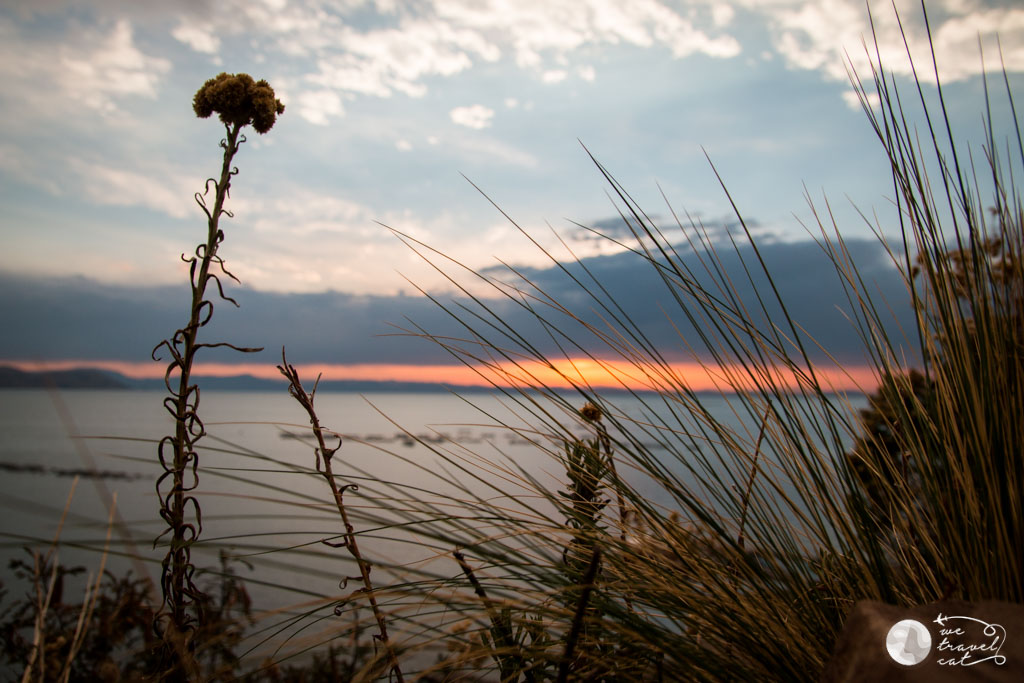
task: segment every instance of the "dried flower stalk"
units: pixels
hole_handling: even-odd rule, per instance
[[[404,679],[397,657],[388,636],[386,619],[377,601],[375,591],[370,577],[372,564],[364,559],[359,549],[354,529],[345,506],[343,496],[346,490],[358,491],[358,484],[346,484],[339,487],[332,470],[332,459],[336,451],[340,449],[342,441],[339,436],[337,446],[328,447],[324,437],[324,432],[314,408],[315,393],[321,377],[318,377],[311,392],[307,394],[302,386],[297,370],[289,364],[282,349],[282,364],[276,367],[289,382],[289,392],[307,412],[318,445],[315,451],[317,471],[323,476],[330,488],[345,530],[342,543],[333,543],[324,539],[323,543],[332,547],[347,549],[357,563],[360,576],[351,578],[360,580],[363,586],[355,593],[365,593],[378,627],[374,640],[384,645],[389,671],[399,683],[403,683]],[[334,610],[338,615],[344,603]],[[347,584],[349,578],[345,578],[342,585]]]

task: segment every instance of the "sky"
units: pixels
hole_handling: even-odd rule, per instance
[[[861,0],[676,0],[421,0],[189,0],[142,3],[125,0],[0,0],[0,301],[0,361],[27,367],[102,366],[141,376],[161,373],[149,351],[187,318],[187,270],[178,257],[204,238],[205,222],[192,197],[219,168],[222,125],[195,118],[191,96],[205,80],[223,71],[268,79],[287,109],[267,135],[250,132],[238,156],[221,254],[243,284],[229,286],[242,308],[219,306],[209,334],[269,350],[250,357],[211,353],[206,373],[272,373],[279,346],[287,344],[293,361],[338,379],[468,379],[440,346],[393,334],[413,324],[443,332],[458,328],[422,291],[451,298],[452,285],[393,232],[400,231],[467,268],[493,273],[498,262],[515,266],[560,295],[574,296],[554,263],[576,258],[619,285],[618,297],[632,302],[666,352],[684,362],[680,331],[666,325],[659,286],[615,241],[594,238],[588,227],[615,234],[623,227],[595,157],[657,222],[671,227],[673,211],[703,221],[725,248],[738,226],[731,199],[770,254],[780,288],[792,293],[797,317],[851,369],[864,360],[842,312],[842,289],[811,277],[822,269],[807,194],[819,209],[828,201],[839,227],[892,305],[897,324],[909,322],[901,281],[872,232],[895,235],[891,182],[882,151],[850,86],[848,67],[869,74],[863,40],[871,35],[868,14]],[[977,140],[982,111],[982,47],[988,68],[998,65],[997,31],[1011,85],[1024,82],[1024,8],[1011,1],[939,0],[927,3],[932,35],[953,126]],[[907,89],[911,67],[892,6],[879,2],[872,7],[882,60]],[[931,66],[920,5],[896,1],[912,55]],[[514,307],[494,309],[525,326]]]

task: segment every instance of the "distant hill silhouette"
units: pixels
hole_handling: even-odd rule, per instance
[[[90,368],[50,371],[25,371],[9,366],[0,366],[0,388],[119,389],[140,389],[159,390],[164,389],[163,379],[141,379],[131,378],[113,371]],[[388,381],[325,380],[320,383],[319,390],[337,392],[361,392],[428,393],[447,390],[450,386],[461,392],[491,391],[489,387],[454,386],[437,383],[427,383]],[[248,375],[238,375],[225,377],[194,376],[196,382],[205,390],[234,391],[271,391],[286,392],[288,384],[284,379],[263,379]],[[310,386],[314,378],[309,378]]]
[[[126,378],[116,373],[103,370],[89,368],[32,372],[26,372],[10,366],[0,366],[0,388],[48,388],[52,387],[66,389],[84,388],[97,389],[126,389],[131,388]]]

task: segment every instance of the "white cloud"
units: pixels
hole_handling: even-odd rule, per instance
[[[450,115],[452,121],[457,124],[475,129],[483,129],[489,127],[495,112],[491,109],[482,105],[477,105],[458,107],[451,110]]]
[[[292,188],[287,192],[275,193],[274,197],[244,195],[233,199],[231,208],[246,226],[259,233],[282,234],[285,238],[306,237],[312,235],[341,234],[354,235],[372,224],[373,214],[367,207],[354,201],[299,188]]]
[[[538,159],[528,152],[516,147],[488,137],[482,136],[470,139],[465,136],[460,136],[448,143],[448,150],[457,153],[469,161],[475,163],[480,163],[482,159],[497,161],[509,166],[515,166],[530,169],[539,167]]]
[[[175,39],[187,45],[197,52],[208,54],[216,54],[220,47],[220,39],[207,28],[182,20],[171,34]]]
[[[196,50],[211,53],[231,36],[243,36],[253,48],[313,64],[301,77],[312,87],[361,96],[388,97],[400,94],[419,98],[425,94],[432,78],[453,76],[508,56],[519,66],[541,74],[565,68],[574,52],[584,48],[626,44],[642,47],[667,47],[676,58],[701,53],[727,58],[739,54],[739,43],[724,31],[729,9],[718,0],[696,0],[709,8],[696,13],[691,6],[677,7],[663,0],[636,0],[626,3],[610,0],[427,0],[419,3],[367,2],[356,0],[310,0],[286,3],[282,0],[227,0],[210,4],[199,20],[182,20],[173,35]],[[376,12],[376,20],[368,26],[363,20],[368,13]]]
[[[54,197],[83,200],[100,206],[141,207],[176,218],[201,217],[201,210],[193,203],[194,192],[204,189],[199,174],[150,158],[141,160],[129,159],[118,162],[68,154],[64,150],[34,149],[27,151],[12,145],[0,143],[0,173],[32,186],[38,187]]]
[[[449,231],[452,225],[466,224],[466,219],[445,213],[427,218],[402,210],[377,211],[357,201],[312,190],[296,185],[278,185],[272,197],[240,190],[229,205],[235,216],[228,227],[231,240],[225,253],[230,268],[246,285],[269,291],[297,292],[333,289],[346,292],[384,294],[409,287],[397,270],[419,282],[432,282],[438,277],[411,251],[400,246],[390,231],[381,224],[393,227],[428,242]],[[460,240],[461,254],[475,254],[472,240]]]
[[[500,55],[499,48],[479,34],[438,22],[421,20],[408,22],[400,27],[361,32],[346,26],[337,37],[344,50],[323,55],[318,61],[318,72],[309,76],[310,81],[324,86],[357,93],[386,97],[396,92],[415,97],[422,96],[427,91],[422,79],[434,76],[451,76],[471,68],[475,57],[487,61],[495,61]]]
[[[703,54],[720,58],[731,58],[740,54],[741,48],[738,41],[731,36],[726,35],[714,37],[699,29],[689,20],[659,4],[653,2],[649,12],[653,20],[652,36],[659,43],[668,45],[676,58],[683,58],[695,54]]]
[[[200,215],[200,211],[191,200],[195,190],[195,182],[184,174],[176,174],[166,170],[141,172],[94,162],[88,162],[78,159],[70,159],[67,165],[76,176],[75,180],[85,198],[97,204],[128,207],[139,206],[163,213],[176,218],[185,218]]]
[[[8,121],[17,120],[22,122],[66,119],[70,112],[80,118],[83,107],[106,114],[117,113],[121,99],[135,97],[156,98],[162,78],[172,69],[170,61],[148,55],[135,45],[132,26],[126,19],[111,25],[83,28],[60,35],[41,37],[26,31],[9,19],[0,16],[0,75],[6,94],[5,111]]]
[[[712,5],[711,10],[713,23],[717,27],[723,27],[729,24],[735,16],[735,11],[731,6],[720,2],[717,2]]]
[[[545,71],[542,75],[542,81],[547,84],[555,84],[565,80],[569,74],[565,70],[559,69],[557,70],[553,70]]]
[[[336,117],[344,114],[344,108],[338,94],[332,90],[323,89],[300,93],[297,99],[298,114],[314,125],[327,125],[330,117]]]
[[[59,61],[63,69],[57,78],[67,93],[91,107],[104,111],[110,111],[116,108],[114,100],[119,96],[132,95],[153,98],[157,93],[157,87],[162,75],[170,71],[171,63],[165,59],[147,56],[134,46],[132,27],[127,20],[121,20],[116,23],[108,36],[99,40],[99,45],[91,49],[64,49]]]
[[[690,17],[655,0],[636,0],[626,3],[609,0],[521,0],[513,4],[497,0],[445,0],[434,3],[439,18],[485,33],[493,40],[510,43],[517,63],[522,67],[542,68],[545,63],[566,56],[583,45],[604,44],[630,44],[642,47],[661,45],[670,47],[674,55],[680,57],[699,52],[721,57],[733,56],[739,52],[739,44],[730,36],[713,36],[696,26]]]
[[[742,4],[765,18],[775,48],[791,67],[822,71],[835,80],[847,80],[846,61],[847,55],[862,78],[870,78],[870,65],[862,41],[867,41],[871,47],[871,59],[875,57],[868,15],[861,0],[822,0],[816,3],[808,3],[798,0],[739,0]],[[996,7],[958,0],[935,0],[928,5],[934,47],[942,80],[950,82],[981,73],[981,61],[978,49],[979,37],[983,45],[988,66],[997,66],[996,33],[1000,35],[1006,67],[1011,71],[1024,71],[1024,7],[1012,4]],[[873,14],[882,60],[889,72],[906,76],[912,73],[896,17],[889,5],[873,6]],[[932,78],[931,56],[919,3],[915,0],[898,0],[896,6],[905,29],[910,50],[918,66],[918,76],[924,80]]]
[[[411,151],[413,148],[412,144],[408,140],[402,139],[395,142],[395,147],[400,151]]]
[[[258,52],[253,58],[269,54],[279,57],[296,82],[312,92],[304,117],[320,123],[339,114],[333,110],[350,96],[390,97],[399,94],[419,98],[427,93],[431,79],[455,76],[504,57],[549,83],[563,79],[559,72],[569,70],[586,81],[594,78],[593,66],[570,66],[581,53],[612,44],[665,49],[678,59],[699,53],[720,58],[738,57],[742,48],[732,32],[738,22],[735,8],[744,7],[743,19],[760,16],[776,52],[792,68],[821,70],[833,79],[846,80],[844,47],[862,74],[868,70],[860,39],[870,32],[863,0],[688,0],[680,4],[662,0],[516,0],[426,0],[420,3],[354,0],[227,0],[206,5],[202,15],[163,10],[163,18],[177,23],[171,35],[200,53],[215,54],[232,39],[244,40]],[[77,100],[106,113],[116,109],[118,96],[153,96],[170,62],[146,54],[134,44],[130,22],[121,19],[107,34],[84,33],[49,45],[48,64],[35,67]],[[981,34],[989,64],[996,65],[995,31],[1001,32],[1004,58],[1011,71],[1024,70],[1024,8],[1013,2],[985,3],[974,0],[930,0],[933,34],[943,77],[952,80],[980,73],[976,36]],[[897,25],[888,6],[875,3],[875,17],[887,65],[894,73],[909,74]],[[922,64],[928,61],[917,0],[896,0],[911,35],[911,48]],[[118,14],[139,19],[162,10],[136,8]],[[321,94],[332,90],[340,99],[329,100]],[[368,13],[377,13],[373,23],[363,21]],[[0,65],[0,74],[14,70]]]

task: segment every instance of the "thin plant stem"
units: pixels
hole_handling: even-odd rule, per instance
[[[557,681],[561,683],[565,683],[568,679],[571,667],[572,658],[582,630],[588,602],[594,587],[594,582],[600,565],[601,553],[600,548],[595,548],[580,585],[581,589],[570,631],[566,639],[565,649],[561,659]]]
[[[770,407],[766,412],[761,424],[756,443],[750,474],[742,500],[741,514],[737,542],[739,549],[743,551],[745,542],[744,529],[752,489],[757,472],[758,465],[758,461],[764,436],[770,414]]]
[[[315,451],[317,471],[322,475],[330,488],[345,530],[342,543],[337,544],[324,540],[325,545],[346,548],[356,561],[362,586],[361,592],[365,593],[378,627],[376,638],[385,648],[389,669],[399,683],[403,683],[404,679],[397,656],[388,635],[386,618],[378,603],[370,575],[372,566],[361,554],[356,537],[354,527],[351,522],[343,498],[344,493],[348,488],[358,492],[358,484],[347,484],[339,487],[332,470],[332,458],[342,444],[340,437],[337,446],[328,448],[324,436],[324,432],[314,406],[315,395],[319,380],[319,375],[310,394],[302,386],[297,370],[288,362],[282,349],[282,364],[277,368],[289,382],[289,392],[308,414],[318,446]]]
[[[172,359],[165,370],[165,383],[171,394],[163,403],[175,422],[175,434],[162,438],[157,449],[164,471],[155,484],[161,503],[160,514],[168,526],[164,534],[171,533],[169,548],[162,565],[161,585],[164,603],[156,618],[156,627],[159,634],[172,642],[179,663],[190,675],[199,673],[191,653],[194,645],[188,634],[195,632],[203,623],[202,605],[204,596],[193,580],[195,568],[191,560],[191,548],[202,532],[201,508],[197,498],[189,493],[198,487],[198,455],[195,444],[207,433],[198,413],[200,396],[199,387],[192,384],[192,370],[196,352],[203,347],[227,346],[243,352],[256,351],[224,343],[199,343],[198,332],[212,318],[213,304],[205,297],[209,283],[215,281],[220,297],[238,306],[235,301],[224,294],[219,278],[211,269],[217,264],[223,273],[234,279],[217,252],[225,236],[219,226],[220,216],[231,215],[223,206],[229,194],[231,177],[238,173],[231,163],[246,137],[240,133],[242,123],[225,124],[226,136],[220,143],[224,151],[219,180],[208,179],[206,187],[214,186],[213,209],[208,208],[202,195],[198,193],[194,197],[207,216],[207,238],[205,243],[198,245],[193,256],[183,260],[189,263],[192,294],[189,323],[154,349],[153,356],[163,347],[170,352]],[[185,481],[191,469],[191,482]],[[179,374],[175,384],[173,374]],[[165,488],[170,479],[170,490]]]
[[[497,663],[500,671],[502,681],[516,681],[523,664],[522,657],[516,653],[517,643],[511,629],[511,620],[503,617],[498,611],[463,554],[457,548],[452,554],[473,588],[474,592],[480,599],[484,606],[491,624],[491,630],[496,647],[492,651],[492,655]],[[532,671],[528,669],[523,672],[528,683],[536,680]]]

